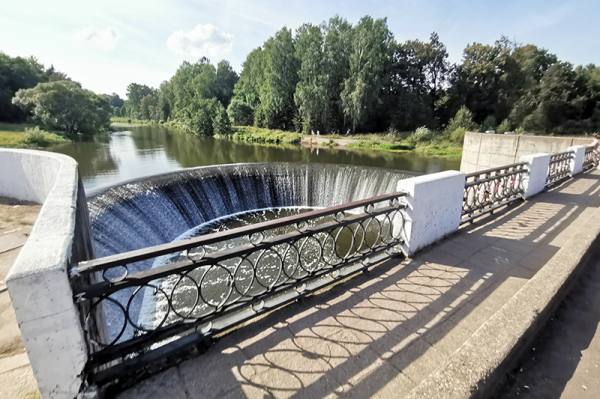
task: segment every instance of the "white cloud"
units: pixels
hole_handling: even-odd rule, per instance
[[[199,24],[189,31],[178,30],[172,33],[167,40],[167,47],[174,53],[188,57],[199,58],[203,56],[211,58],[219,58],[231,52],[233,35],[225,32],[210,24]]]
[[[116,30],[111,27],[100,28],[93,26],[89,26],[75,33],[75,37],[76,41],[90,47],[106,51],[113,50],[116,46],[119,39],[119,36]]]

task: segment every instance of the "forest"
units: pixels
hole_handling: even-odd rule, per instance
[[[576,66],[561,60],[550,51],[532,44],[519,44],[502,37],[492,44],[472,43],[466,46],[459,63],[451,64],[446,47],[436,32],[432,33],[427,41],[417,40],[397,41],[388,27],[387,20],[364,16],[355,25],[337,16],[318,25],[304,24],[294,31],[284,27],[247,55],[239,75],[225,59],[215,64],[205,57],[193,62],[183,62],[173,76],[156,88],[139,83],[129,83],[125,101],[116,94],[100,95],[86,90],[52,67],[46,69],[33,58],[10,57],[0,52],[0,122],[20,122],[32,119],[46,128],[71,133],[91,132],[107,128],[110,115],[164,122],[195,134],[211,135],[229,133],[233,124],[306,133],[329,133],[404,132],[420,129],[425,140],[440,131],[459,141],[464,130],[566,134],[594,133],[600,130],[600,67],[594,65]]]

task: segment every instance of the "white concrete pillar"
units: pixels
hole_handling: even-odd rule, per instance
[[[524,156],[520,158],[520,162],[528,162],[528,172],[523,181],[524,189],[524,198],[529,198],[544,190],[548,173],[549,166],[550,154],[539,153]]]
[[[457,230],[460,224],[465,182],[465,175],[457,171],[447,171],[401,180],[398,184],[398,191],[403,191],[407,193],[405,200],[407,204],[404,228],[405,242],[403,249],[407,255],[411,255],[423,248],[441,239],[447,235]]]
[[[582,172],[583,170],[583,164],[585,157],[585,151],[587,146],[583,145],[575,145],[577,146],[572,146],[567,149],[573,152],[573,156],[570,162],[570,170],[572,176]]]

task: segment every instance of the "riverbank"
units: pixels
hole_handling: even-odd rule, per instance
[[[149,120],[145,120],[135,119],[124,117],[112,117],[110,125],[113,130],[135,127],[146,126],[157,125],[159,122]]]
[[[416,153],[420,155],[451,158],[456,159],[460,158],[462,153],[462,146],[444,138],[435,138],[428,141],[417,143],[411,142],[409,133],[399,134],[373,133],[365,134],[357,134],[345,136],[337,135],[303,135],[299,133],[246,126],[234,126],[231,138],[236,141],[271,144],[300,144],[307,147],[324,147],[333,148],[337,147],[349,149],[390,152],[395,153]]]
[[[53,145],[65,143],[69,141],[68,139],[54,132],[49,132],[38,128],[31,124],[17,123],[0,123],[0,147],[21,148],[45,148]]]

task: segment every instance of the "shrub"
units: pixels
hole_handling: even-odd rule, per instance
[[[493,130],[495,131],[496,127],[496,118],[492,115],[488,115],[484,120],[481,126],[481,131],[486,132],[484,131]]]
[[[498,126],[496,130],[499,133],[504,133],[508,131],[511,131],[511,124],[509,120],[508,119],[504,119]]]
[[[428,128],[424,126],[417,128],[413,134],[412,135],[413,140],[416,142],[422,142],[429,141],[433,139],[433,132]]]
[[[459,127],[450,133],[450,140],[453,142],[461,144],[463,143],[466,130],[465,128]]]
[[[465,106],[462,106],[456,113],[454,117],[450,120],[445,130],[446,134],[450,134],[460,127],[466,130],[466,131],[473,130],[477,127],[473,119],[473,115],[469,109]]]
[[[47,147],[50,145],[57,144],[62,142],[65,140],[59,136],[42,130],[37,127],[33,128],[26,128],[24,133],[25,137],[23,142],[31,146],[43,147]]]

